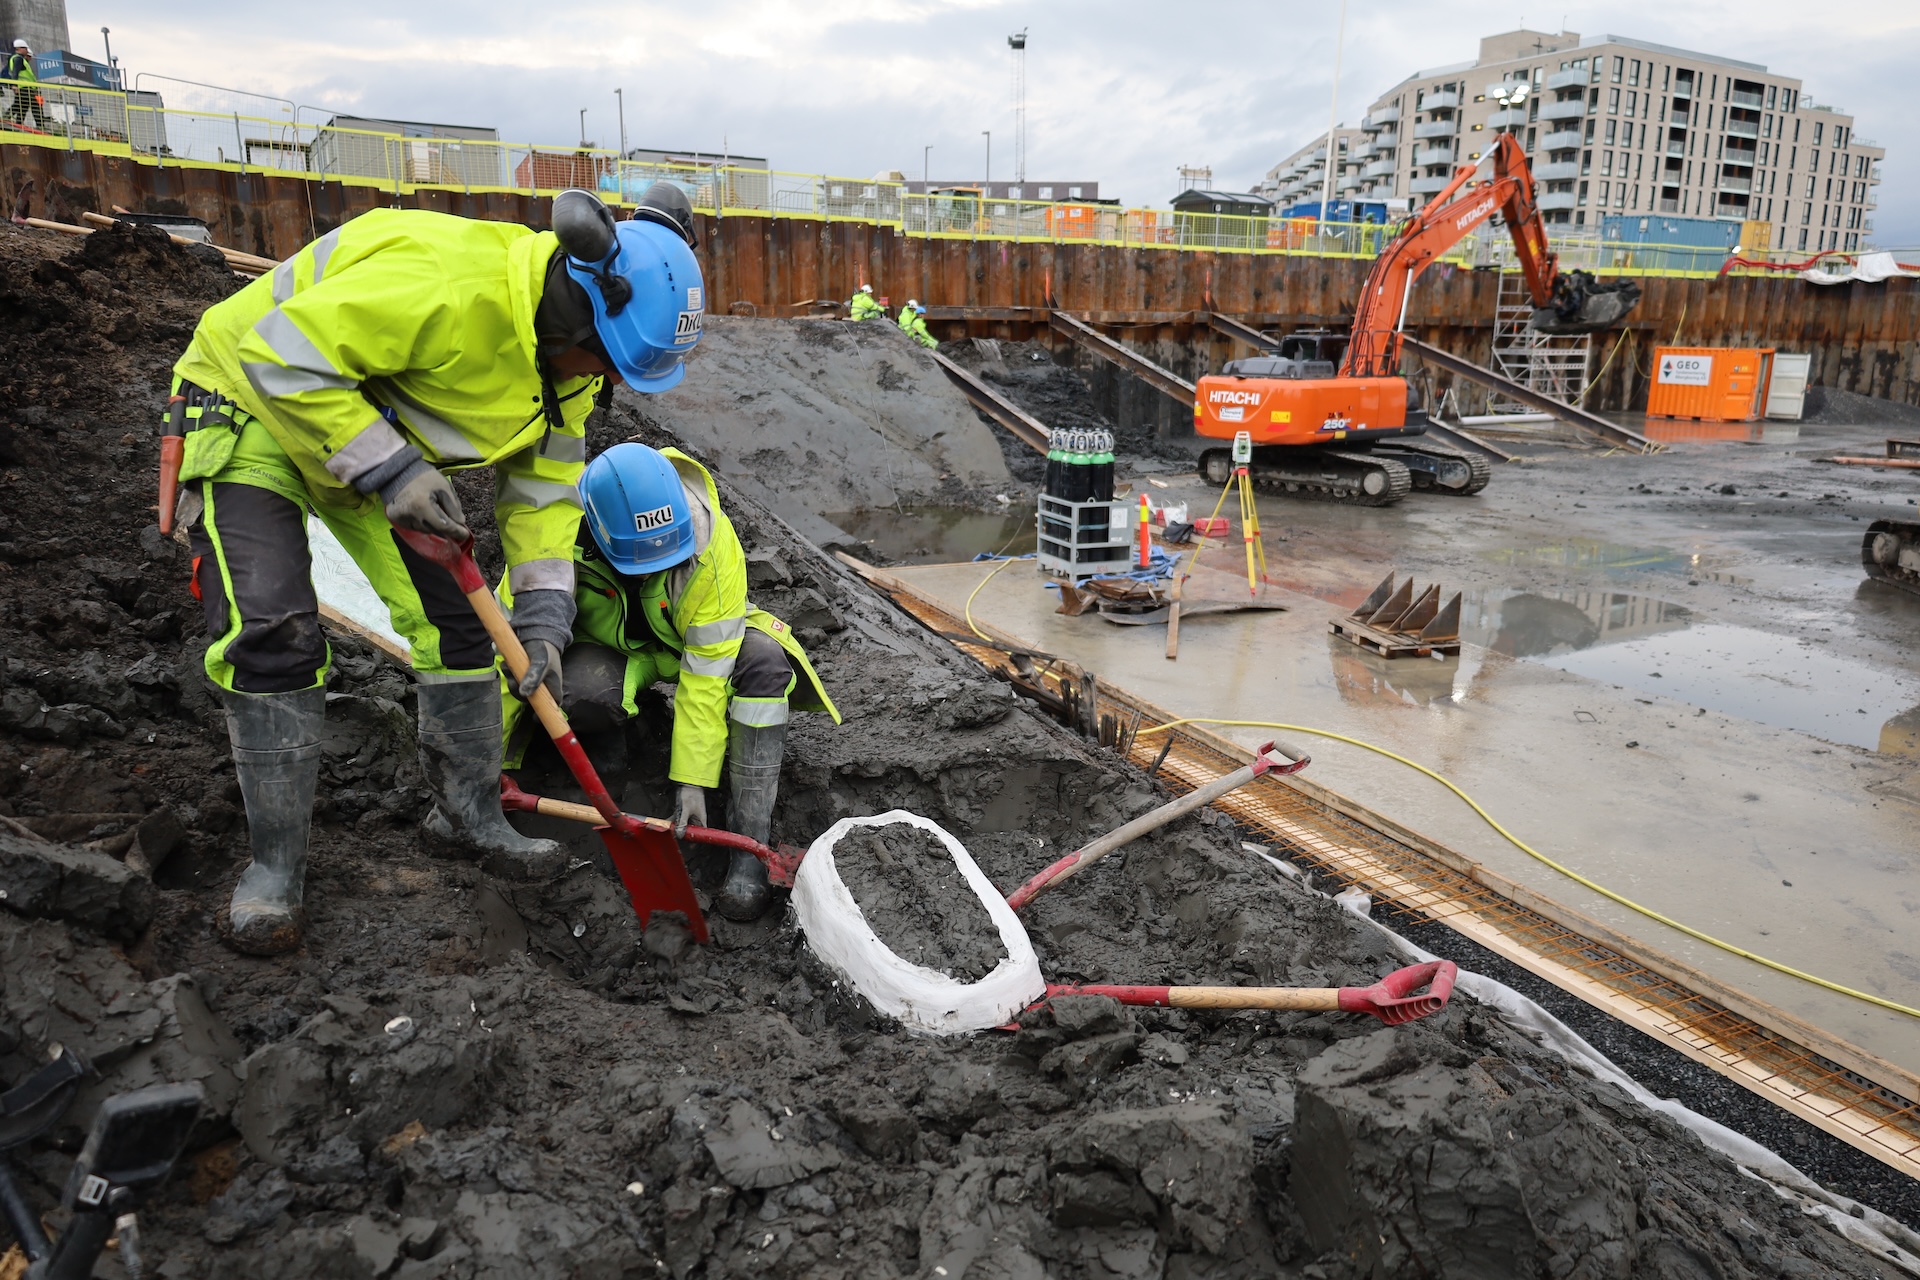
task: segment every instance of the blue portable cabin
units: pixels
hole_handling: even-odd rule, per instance
[[[1385,202],[1368,201],[1334,200],[1328,203],[1331,214],[1327,221],[1337,223],[1369,223],[1384,224],[1392,220]],[[1322,201],[1315,200],[1297,203],[1284,210],[1280,216],[1287,218],[1321,218]]]
[[[1602,221],[1602,238],[1605,249],[1605,267],[1654,271],[1717,271],[1739,246],[1743,224],[1739,221],[1650,214],[1609,214]]]

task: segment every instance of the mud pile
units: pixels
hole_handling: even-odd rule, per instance
[[[940,840],[930,832],[901,822],[885,826],[853,828],[834,845],[834,866],[878,939],[901,958],[970,983],[987,976],[1007,954],[994,923]]]
[[[907,504],[983,505],[1011,485],[995,436],[927,353],[891,324],[814,320],[768,320],[710,316],[682,386],[637,406],[648,421],[698,449],[736,477],[749,494],[798,523],[810,515]]]
[[[746,928],[716,919],[711,947],[664,929],[643,937],[594,837],[572,830],[577,864],[552,884],[510,885],[421,851],[408,678],[338,636],[309,892],[309,945],[272,961],[234,956],[214,932],[245,846],[221,717],[199,678],[200,617],[186,594],[186,554],[151,529],[153,431],[167,363],[204,300],[167,273],[128,258],[103,279],[167,337],[129,344],[125,377],[73,422],[27,429],[10,403],[20,453],[0,474],[7,543],[0,565],[0,880],[0,1079],[11,1084],[57,1040],[91,1057],[100,1075],[53,1140],[14,1156],[34,1203],[49,1206],[100,1097],[158,1079],[203,1079],[211,1108],[188,1161],[142,1219],[151,1275],[201,1278],[783,1276],[844,1277],[1879,1276],[1893,1273],[1676,1128],[1567,1066],[1464,997],[1437,1019],[1392,1031],[1343,1015],[1126,1010],[1104,999],[1065,1000],[1025,1016],[1020,1029],[945,1041],[904,1034],[822,973],[785,912]],[[952,830],[1003,888],[1162,799],[1150,779],[1049,723],[796,537],[732,485],[733,456],[709,455],[752,558],[755,596],[805,635],[847,721],[795,720],[774,834],[802,844],[839,818],[907,807]],[[1236,829],[1204,811],[1132,846],[1033,906],[1024,919],[1050,981],[1333,985],[1366,982],[1400,963],[1382,935],[1243,852]],[[625,755],[628,807],[666,811],[665,732],[657,715],[604,751]],[[57,262],[48,298],[78,308],[86,276],[74,259],[0,235],[0,255]],[[636,434],[661,442],[620,397],[591,429],[594,449]],[[78,354],[43,342],[12,371],[20,386],[55,386],[46,364]],[[528,786],[568,794],[538,757]]]

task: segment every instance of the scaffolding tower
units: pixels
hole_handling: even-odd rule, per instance
[[[1513,381],[1568,405],[1575,405],[1586,389],[1590,375],[1591,335],[1559,336],[1544,334],[1527,327],[1535,306],[1521,271],[1503,266],[1499,274],[1492,353],[1495,371]],[[1489,413],[1528,413],[1528,408],[1489,391]]]

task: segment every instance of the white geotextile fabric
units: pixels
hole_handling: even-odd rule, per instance
[[[1898,263],[1890,252],[1874,252],[1862,254],[1843,270],[1835,271],[1813,268],[1800,272],[1801,278],[1816,284],[1833,285],[1856,281],[1872,283],[1900,277],[1915,278],[1920,276],[1920,268]]]
[[[1002,1025],[1045,993],[1045,984],[1033,949],[1019,919],[956,838],[931,821],[901,809],[870,817],[841,819],[811,844],[795,876],[791,901],[813,952],[877,1010],[914,1029],[940,1034],[959,1034]],[[837,871],[832,852],[838,841],[855,827],[875,827],[902,822],[933,833],[948,850],[961,874],[993,919],[1007,953],[994,970],[975,983],[963,983],[946,974],[903,960],[878,938]]]
[[[1920,1236],[1895,1220],[1852,1199],[1828,1191],[1770,1149],[1675,1101],[1659,1098],[1633,1080],[1583,1038],[1535,1002],[1494,979],[1461,968],[1454,988],[1499,1011],[1504,1020],[1542,1047],[1581,1067],[1598,1080],[1612,1083],[1651,1110],[1663,1114],[1696,1135],[1705,1145],[1729,1158],[1741,1169],[1860,1247],[1920,1277]],[[1438,959],[1356,908],[1361,895],[1342,905],[1373,924],[1405,955],[1417,963]],[[1250,845],[1260,856],[1291,879],[1309,884],[1299,867]]]
[[[351,556],[323,522],[310,514],[307,525],[312,561],[312,578],[319,601],[367,629],[393,642],[403,652],[409,649],[407,641],[394,629],[389,611]]]

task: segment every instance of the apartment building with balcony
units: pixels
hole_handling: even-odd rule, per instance
[[[1641,212],[1765,223],[1756,233],[1777,249],[1856,249],[1870,243],[1884,148],[1856,136],[1851,115],[1810,98],[1800,80],[1772,73],[1763,65],[1617,36],[1519,30],[1481,39],[1478,59],[1416,72],[1375,99],[1345,155],[1359,158],[1360,184],[1347,194],[1356,199],[1408,198],[1416,208],[1445,187],[1458,167],[1479,160],[1502,130],[1521,140],[1538,185],[1538,200],[1549,223],[1598,226],[1604,214]]]
[[[1284,209],[1302,201],[1319,201],[1324,192],[1329,134],[1323,133],[1269,170],[1253,191],[1274,201],[1277,207]],[[1340,125],[1330,132],[1334,149],[1334,200],[1349,200],[1367,181],[1364,170],[1375,160],[1377,140],[1356,127]]]

